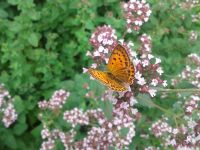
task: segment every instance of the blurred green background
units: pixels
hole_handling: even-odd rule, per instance
[[[97,26],[108,24],[115,28],[119,38],[121,38],[125,28],[125,21],[123,18],[123,12],[121,8],[121,1],[117,0],[5,0],[0,2],[0,81],[5,84],[6,88],[8,89],[15,100],[15,106],[19,116],[17,121],[10,128],[6,129],[1,122],[0,127],[0,149],[18,149],[23,150],[27,149],[32,150],[39,149],[41,142],[40,131],[42,127],[38,117],[39,110],[37,106],[37,102],[44,99],[48,99],[56,89],[63,88],[71,92],[71,96],[67,108],[69,109],[75,107],[83,108],[84,110],[89,109],[84,98],[85,91],[81,84],[90,82],[87,75],[82,75],[82,67],[88,67],[91,61],[86,55],[86,50],[93,50],[89,43],[90,36]],[[152,37],[152,50],[154,55],[161,58],[162,62],[162,66],[165,72],[163,77],[169,81],[182,70],[185,65],[185,59],[188,54],[193,53],[199,53],[200,47],[199,37],[197,40],[190,40],[190,35],[191,31],[195,31],[199,36],[200,32],[200,21],[192,22],[192,15],[200,13],[200,7],[196,7],[192,9],[182,9],[179,5],[184,0],[147,0],[149,1],[152,12],[149,22],[145,23],[139,33],[134,33],[126,36],[126,40],[130,40],[137,44],[139,35],[146,33]],[[136,135],[130,148],[138,148],[138,145],[148,146],[149,145],[159,145],[158,141],[153,138],[146,140],[139,138],[142,133],[149,133],[148,128],[152,120],[156,120],[162,113],[155,109],[138,106],[139,111],[142,113],[142,119],[138,122],[136,130]],[[175,100],[175,95],[172,95],[170,100],[161,102],[158,98],[155,101],[166,108],[170,108]]]

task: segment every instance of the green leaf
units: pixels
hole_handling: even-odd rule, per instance
[[[20,135],[25,132],[28,127],[26,123],[25,122],[23,123],[17,123],[14,127],[14,132],[16,135]]]
[[[185,80],[181,82],[176,85],[176,88],[184,88],[182,89],[187,88],[194,88],[195,86],[188,81]]]
[[[28,41],[32,46],[37,47],[38,45],[38,43],[40,39],[40,35],[37,33],[31,33],[28,39]]]
[[[0,9],[0,18],[7,18],[8,17],[8,13],[2,9]]]
[[[38,125],[38,126],[34,128],[31,132],[31,133],[35,138],[39,138],[37,137],[40,136],[41,131],[43,127],[41,126],[43,125]]]
[[[8,25],[10,30],[10,31],[17,32],[21,31],[23,27],[20,23],[16,22],[13,22]]]
[[[8,0],[8,4],[9,3],[13,5],[17,5],[20,1],[21,0]]]
[[[36,10],[32,9],[32,10],[28,12],[29,17],[33,20],[39,20],[41,16],[39,11],[38,13]]]
[[[23,112],[25,108],[24,109],[24,104],[20,97],[19,96],[15,96],[14,99],[14,105],[17,112],[19,114]]]
[[[13,149],[17,149],[17,143],[15,138],[13,134],[11,134],[13,133],[9,131],[7,132],[6,133],[6,134],[1,135],[1,139],[3,139],[5,145],[6,144],[9,148]]]
[[[143,106],[151,108],[152,107],[153,107],[150,96],[146,94],[138,94],[136,98],[137,98],[139,104]]]

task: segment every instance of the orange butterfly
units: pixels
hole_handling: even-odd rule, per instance
[[[114,49],[110,57],[107,66],[107,70],[109,71],[102,71],[90,68],[89,67],[88,71],[91,75],[102,83],[107,86],[111,89],[117,91],[126,91],[127,89],[127,85],[129,85],[133,84],[135,71],[132,62],[131,62],[125,49],[125,48],[118,44]]]

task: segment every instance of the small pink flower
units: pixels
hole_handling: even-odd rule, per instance
[[[40,150],[54,150],[55,146],[55,141],[52,139],[48,139],[48,140],[43,142],[41,146]]]
[[[134,30],[136,31],[140,30],[140,28],[144,22],[147,22],[151,13],[151,11],[149,6],[150,5],[145,2],[146,1],[133,0],[135,1],[130,0],[129,2],[125,3],[123,3],[122,7],[125,13],[124,16],[126,20],[127,24],[127,29],[128,33],[131,33],[133,29]]]
[[[5,127],[9,127],[13,122],[15,122],[18,116],[16,113],[16,112],[12,103],[9,103],[7,107],[7,109],[6,107],[3,113],[3,117],[2,121],[3,121]]]
[[[77,108],[72,109],[74,110],[69,111],[65,111],[63,115],[63,119],[68,122],[72,124],[72,127],[74,127],[78,124],[85,124],[85,125],[89,124],[89,119],[87,115],[88,114],[83,113],[83,111]]]

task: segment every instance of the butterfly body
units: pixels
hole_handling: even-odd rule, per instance
[[[99,81],[113,90],[118,91],[123,91],[127,90],[127,85],[131,85],[133,83],[134,77],[134,73],[135,73],[133,64],[131,62],[125,49],[125,48],[118,44],[114,49],[110,57],[107,66],[107,70],[109,71],[103,71],[95,69],[89,68],[88,71],[95,79],[99,80]]]

